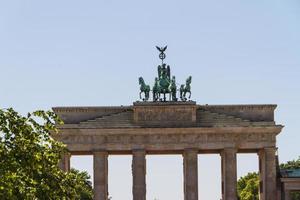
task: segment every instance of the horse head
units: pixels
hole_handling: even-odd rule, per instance
[[[176,77],[174,76],[172,76],[172,82],[176,82]]]
[[[183,83],[180,87],[180,91],[184,91],[185,85]]]
[[[142,77],[139,77],[139,83],[140,85],[144,83],[144,81]]]
[[[186,85],[190,85],[192,80],[192,76],[189,76],[186,81]]]

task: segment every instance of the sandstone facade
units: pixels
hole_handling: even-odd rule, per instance
[[[94,155],[95,200],[107,200],[107,157],[111,154],[133,154],[132,170],[133,176],[133,200],[146,200],[146,154],[179,154],[183,155],[184,173],[184,200],[194,200],[201,199],[201,194],[198,195],[198,178],[197,155],[203,153],[215,153],[220,154],[222,162],[222,200],[237,200],[236,185],[236,153],[257,153],[259,157],[259,167],[261,176],[260,199],[265,200],[276,200],[276,161],[275,157],[276,145],[276,136],[280,133],[283,126],[276,124],[274,120],[274,111],[277,105],[198,105],[194,102],[136,102],[131,106],[109,107],[56,107],[52,109],[64,120],[65,124],[59,127],[60,134],[53,136],[66,143],[71,155]],[[69,169],[69,156],[65,155],[60,166],[65,170]]]

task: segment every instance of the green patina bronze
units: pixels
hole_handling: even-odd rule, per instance
[[[143,101],[148,101],[149,97],[150,90],[150,86],[145,84],[144,80],[141,76],[139,79],[140,88],[140,99],[142,99],[142,95],[141,94],[144,93],[144,96]]]
[[[177,95],[177,91],[181,92],[180,93],[180,97],[181,101],[186,101],[191,98],[191,84],[192,78],[190,75],[186,81],[186,84],[182,84],[179,91],[177,88],[176,79],[173,75],[171,80],[171,73],[170,66],[165,64],[163,60],[167,57],[166,56],[164,52],[167,48],[167,46],[163,47],[159,47],[155,46],[159,51],[160,52],[159,57],[162,61],[162,64],[158,66],[158,75],[155,79],[154,85],[152,89],[153,95],[153,101],[168,101],[166,96],[168,93],[169,97],[169,101],[178,101]],[[140,98],[144,101],[149,101],[150,86],[145,84],[144,80],[141,76],[139,79],[140,89]],[[187,99],[186,94],[189,93],[189,97]],[[142,98],[142,93],[144,93],[144,98]],[[163,95],[162,99],[161,95]]]
[[[186,95],[188,92],[189,94],[189,98],[188,96],[189,100],[191,96],[191,84],[192,78],[193,77],[189,76],[186,81],[186,82],[185,86],[184,84],[181,85],[180,90],[180,97],[182,101],[186,101],[187,100]]]

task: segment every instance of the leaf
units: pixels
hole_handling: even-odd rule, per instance
[[[0,199],[45,199],[45,195],[49,199],[80,199],[82,191],[84,195],[91,194],[85,199],[92,199],[92,191],[91,187],[87,185],[88,181],[84,179],[89,177],[72,173],[64,173],[59,169],[58,164],[60,157],[66,151],[65,144],[55,140],[50,135],[57,130],[55,125],[61,121],[56,114],[51,111],[46,111],[40,110],[27,114],[25,118],[11,108],[4,110],[0,110],[0,174]],[[76,188],[82,188],[77,191]]]

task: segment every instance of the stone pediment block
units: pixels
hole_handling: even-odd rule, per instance
[[[134,122],[140,125],[157,126],[161,126],[163,127],[168,126],[172,127],[173,126],[196,126],[196,114],[197,108],[196,103],[191,101],[192,102],[138,102],[134,103],[133,109],[134,117]]]

